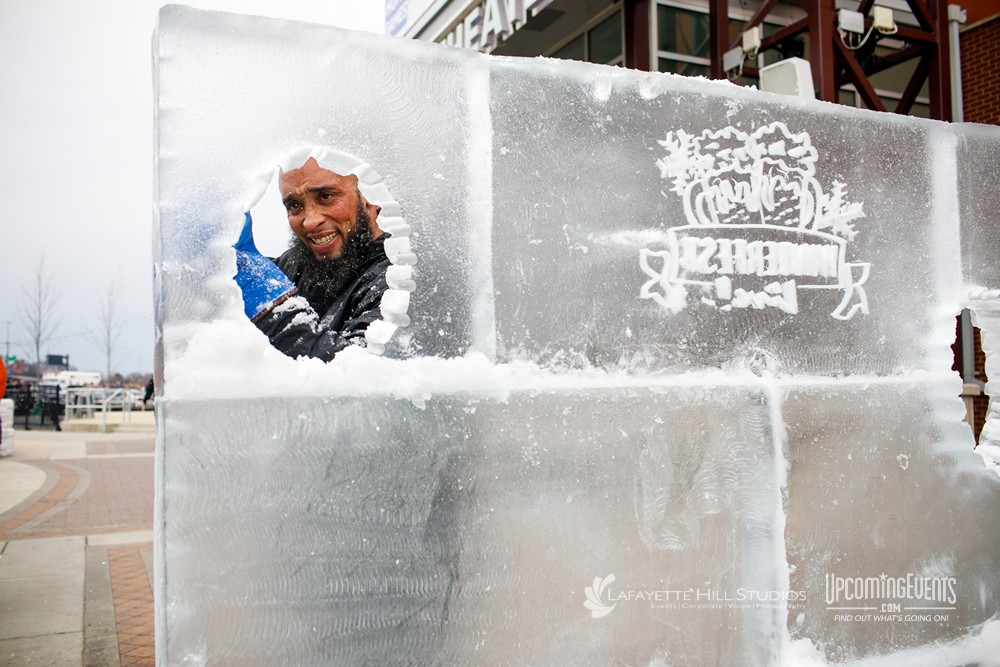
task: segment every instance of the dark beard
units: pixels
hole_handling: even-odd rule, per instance
[[[295,283],[300,294],[305,297],[316,312],[322,317],[347,286],[359,277],[361,263],[367,246],[372,239],[371,218],[359,201],[355,225],[344,241],[344,248],[339,259],[327,258],[317,259],[310,250],[294,233],[290,239],[288,251],[284,255],[283,269]]]

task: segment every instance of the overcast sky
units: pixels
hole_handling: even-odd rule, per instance
[[[51,312],[58,325],[41,354],[69,354],[71,365],[83,370],[105,371],[105,356],[97,335],[99,306],[115,281],[120,291],[119,302],[125,324],[112,361],[113,372],[152,371],[153,334],[151,219],[152,206],[153,116],[151,40],[159,7],[167,3],[150,0],[0,0],[0,291],[0,350],[33,361],[34,351],[17,311],[25,283],[34,276],[42,259],[59,296]],[[384,0],[187,0],[184,4],[200,8],[295,19],[384,33]]]

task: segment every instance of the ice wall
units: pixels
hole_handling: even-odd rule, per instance
[[[566,62],[509,59],[312,25],[166,7],[156,35],[158,360],[157,657],[159,664],[600,665],[963,664],[1000,654],[994,617],[1000,604],[1000,533],[989,511],[1000,502],[1000,479],[973,450],[950,354],[956,313],[972,306],[991,354],[1000,344],[997,172],[1000,134],[995,128],[937,123],[775,96],[715,82]],[[382,356],[352,348],[330,363],[284,357],[246,320],[232,274],[243,205],[282,154],[316,144],[355,156],[377,170],[406,223],[416,263],[408,326],[396,332]],[[257,227],[274,231],[286,223],[255,210]]]

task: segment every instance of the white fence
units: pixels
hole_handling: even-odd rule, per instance
[[[131,423],[131,410],[141,405],[142,391],[127,388],[87,387],[72,387],[65,390],[65,419],[88,418],[101,414],[102,431],[107,431],[107,412],[123,412],[123,423]]]

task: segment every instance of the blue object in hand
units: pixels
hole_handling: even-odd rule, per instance
[[[275,301],[291,293],[296,287],[273,262],[261,254],[256,247],[253,238],[251,213],[246,212],[244,225],[239,239],[235,245],[237,271],[234,277],[242,291],[246,315],[252,320],[272,307]]]

